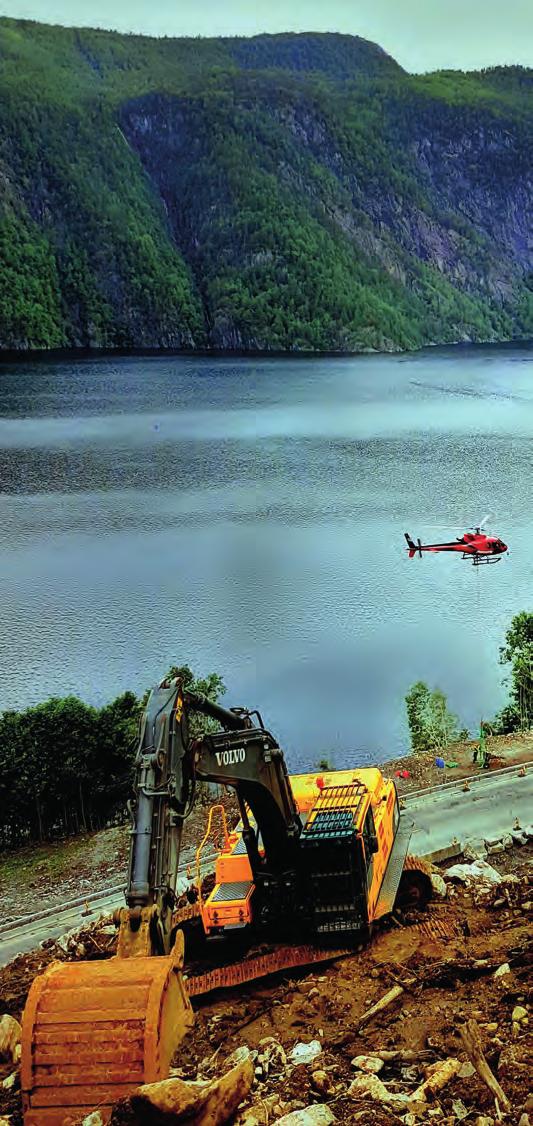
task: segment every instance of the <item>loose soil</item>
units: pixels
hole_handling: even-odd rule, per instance
[[[297,1041],[319,1040],[323,1050],[314,1065],[289,1068],[274,1064],[269,1075],[259,1074],[253,1093],[254,1103],[275,1093],[284,1113],[313,1102],[327,1101],[340,1123],[376,1124],[401,1122],[401,1113],[367,1099],[349,1097],[346,1090],[357,1073],[351,1064],[353,1056],[408,1049],[414,1053],[413,1061],[388,1061],[379,1075],[390,1091],[411,1093],[424,1078],[426,1066],[453,1056],[468,1064],[458,1028],[471,1017],[479,1024],[486,1058],[512,1105],[512,1113],[502,1120],[517,1124],[526,1107],[531,1108],[531,1036],[527,1022],[512,1022],[512,1009],[521,1004],[531,1014],[531,938],[530,925],[533,845],[529,844],[493,858],[497,867],[510,869],[517,878],[484,897],[479,889],[450,884],[446,900],[434,900],[423,913],[391,917],[379,930],[365,949],[338,962],[262,980],[197,1001],[195,1026],[174,1063],[183,1078],[210,1077],[232,1050],[244,1044],[265,1053],[264,1037],[272,1037],[288,1053]],[[439,1123],[474,1122],[477,1114],[496,1118],[493,1096],[478,1076],[467,1066],[463,1077],[457,1076],[438,1094],[420,1120]],[[19,1017],[32,979],[54,957],[76,957],[53,948],[17,958],[0,972],[0,1009]],[[358,1031],[359,1017],[395,984],[404,986],[400,999]],[[88,931],[80,936],[84,957],[107,957],[105,932]],[[11,1114],[11,1126],[22,1126],[19,1093],[0,1090],[0,1114]],[[327,1095],[314,1090],[313,1071],[324,1070],[330,1083]],[[494,978],[494,970],[507,961],[512,972]],[[1,1064],[0,1079],[13,1069]]]
[[[461,778],[484,775],[499,769],[524,763],[533,760],[533,731],[499,736],[488,736],[485,741],[489,757],[489,766],[482,770],[473,760],[473,756],[479,745],[478,740],[469,740],[456,743],[440,752],[433,751],[417,755],[411,754],[401,758],[388,761],[381,766],[384,773],[394,777],[400,794],[405,794]],[[443,768],[436,765],[436,757],[442,757],[447,765]],[[408,778],[400,777],[403,771],[408,771]]]

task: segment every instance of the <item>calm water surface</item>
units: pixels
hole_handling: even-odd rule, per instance
[[[515,611],[532,607],[533,507],[533,353],[523,349],[454,349],[411,356],[300,360],[274,359],[107,358],[0,366],[0,498],[2,581],[0,608],[0,708],[21,707],[55,694],[74,693],[98,703],[129,687],[137,691],[157,681],[171,663],[189,662],[198,671],[220,670],[227,684],[227,703],[255,706],[286,749],[292,769],[312,765],[320,753],[329,753],[337,766],[403,752],[407,744],[402,697],[419,677],[442,687],[463,723],[474,728],[481,714],[492,715],[505,699],[497,657],[503,631]],[[429,539],[454,537],[487,513],[512,551],[498,566],[478,570],[454,556],[407,560],[403,531]]]

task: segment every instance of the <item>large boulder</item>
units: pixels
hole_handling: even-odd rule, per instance
[[[141,1086],[127,1099],[117,1104],[112,1113],[110,1126],[173,1126],[186,1121],[187,1126],[223,1126],[233,1118],[240,1103],[248,1097],[254,1078],[254,1066],[251,1058],[246,1058],[221,1077],[207,1082],[189,1082],[176,1077],[159,1082]]]
[[[9,1014],[4,1014],[0,1019],[0,1060],[10,1060],[14,1063],[18,1063],[20,1059],[20,1049],[22,1032],[20,1023]]]

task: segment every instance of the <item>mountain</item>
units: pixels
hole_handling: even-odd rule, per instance
[[[411,76],[376,45],[355,37],[329,34],[263,35],[248,39],[161,39],[0,19],[0,348],[7,349],[74,347],[141,347],[347,350],[412,349],[429,343],[503,340],[533,335],[533,71],[512,67],[474,73],[448,72]]]

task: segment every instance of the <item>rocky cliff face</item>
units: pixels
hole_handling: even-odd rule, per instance
[[[295,143],[308,149],[316,160],[326,165],[350,196],[350,207],[334,216],[340,225],[386,265],[390,265],[392,244],[396,244],[398,261],[402,251],[432,265],[442,273],[474,290],[487,289],[497,298],[503,298],[516,276],[531,271],[533,264],[533,233],[530,216],[533,193],[533,165],[527,153],[527,135],[509,132],[504,123],[491,122],[487,128],[474,120],[468,130],[451,114],[443,125],[428,115],[413,116],[407,125],[398,119],[395,103],[389,103],[380,139],[401,155],[401,163],[410,179],[412,192],[392,174],[376,181],[364,173],[353,153],[341,150],[326,118],[318,119],[306,106],[289,107],[278,117],[295,139]],[[391,161],[390,172],[397,172],[399,166]]]
[[[158,42],[0,21],[0,41],[4,37],[6,112],[0,125],[0,347],[75,345],[313,349],[395,349],[456,340],[496,340],[533,334],[533,200],[531,75],[517,67],[476,75],[407,76],[380,48],[348,36],[262,36],[244,40]],[[36,78],[32,92],[20,81],[31,50]]]
[[[244,98],[237,108],[244,133],[253,129],[254,114],[272,121],[273,131],[254,130],[256,168],[275,176],[282,189],[298,199],[327,228],[332,229],[360,257],[408,291],[423,297],[425,289],[419,270],[430,270],[452,288],[505,316],[533,268],[533,237],[530,218],[533,199],[533,180],[525,130],[509,131],[508,123],[471,121],[466,126],[449,113],[445,122],[413,118],[407,123],[399,119],[392,99],[387,105],[380,137],[382,168],[375,170],[366,156],[339,134],[338,121],[300,95],[294,102],[264,99],[252,106]],[[177,243],[192,269],[214,319],[210,337],[226,347],[256,346],[250,335],[243,336],[235,324],[225,324],[222,336],[210,293],[208,261],[214,257],[213,235],[225,227],[227,239],[219,269],[228,261],[241,270],[251,265],[258,273],[280,255],[275,243],[265,245],[251,260],[232,223],[232,212],[240,205],[238,196],[219,164],[209,172],[211,126],[208,107],[182,99],[150,95],[122,107],[122,127],[164,205]],[[457,339],[476,338],[467,323],[457,326]],[[205,177],[199,185],[197,170],[201,165]],[[488,337],[498,338],[497,327]]]

